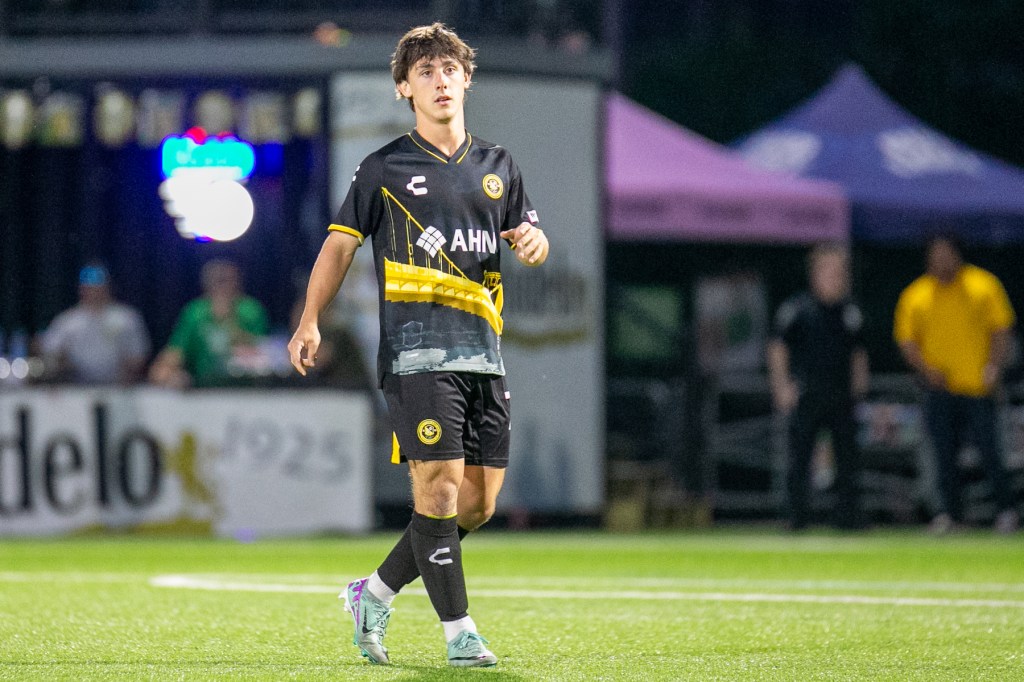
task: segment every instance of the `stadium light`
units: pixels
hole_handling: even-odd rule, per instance
[[[161,148],[161,166],[165,180],[158,190],[165,203],[165,211],[176,220],[176,226],[182,237],[203,241],[232,241],[246,232],[254,218],[254,206],[251,196],[240,183],[252,175],[255,165],[255,155],[252,145],[226,133],[211,137],[201,128],[192,128],[183,135],[166,137]]]

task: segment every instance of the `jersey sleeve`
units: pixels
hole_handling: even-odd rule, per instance
[[[198,323],[198,301],[190,301],[180,314],[167,343],[168,347],[176,349],[184,354],[188,353],[188,347],[193,341],[197,333]]]
[[[329,231],[336,231],[356,236],[361,246],[366,238],[372,235],[380,221],[376,219],[381,209],[381,187],[380,176],[381,164],[375,154],[365,158],[357,168],[347,195],[334,221],[329,227]]]
[[[917,332],[914,317],[914,284],[901,293],[896,306],[894,317],[893,336],[896,343],[900,344],[910,341],[916,341]]]
[[[239,325],[244,331],[254,336],[265,336],[268,332],[269,325],[267,315],[265,310],[261,303],[255,299],[250,297],[246,297],[240,301],[237,310]]]
[[[789,299],[782,304],[776,312],[772,333],[773,338],[786,344],[791,345],[795,339],[800,312],[800,307],[797,299]]]
[[[987,312],[988,320],[991,329],[998,331],[1007,330],[1015,324],[1015,314],[1004,287],[994,275],[991,279],[991,290],[988,300]]]
[[[126,309],[126,322],[127,326],[126,341],[126,353],[133,358],[145,358],[149,354],[151,347],[151,342],[147,328],[141,315],[136,309]]]
[[[851,343],[854,348],[865,348],[865,318],[862,309],[857,303],[850,302],[844,307],[843,316],[843,322],[849,336]]]
[[[68,318],[66,313],[61,313],[54,318],[49,327],[42,336],[41,343],[41,349],[45,355],[54,355],[67,351],[68,326],[67,322]]]
[[[501,231],[514,229],[524,222],[539,227],[539,218],[526,193],[521,173],[515,162],[510,159],[509,187],[506,217]]]

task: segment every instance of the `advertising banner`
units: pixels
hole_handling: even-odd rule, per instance
[[[371,529],[372,494],[368,461],[371,412],[366,396],[329,391],[214,391],[182,393],[149,388],[114,390],[60,388],[16,390],[0,394],[0,535],[59,534],[101,528],[201,533],[246,539],[262,536],[331,531],[359,532]]]

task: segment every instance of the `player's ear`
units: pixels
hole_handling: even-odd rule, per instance
[[[402,97],[409,100],[412,96],[411,86],[409,84],[407,80],[403,80],[396,85],[396,89]]]

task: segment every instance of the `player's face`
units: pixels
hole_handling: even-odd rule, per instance
[[[398,84],[401,95],[412,100],[417,114],[440,123],[448,123],[461,114],[466,90],[470,85],[470,77],[458,60],[448,57],[441,57],[431,60],[424,58],[411,67],[406,80]]]
[[[927,255],[927,266],[928,272],[943,282],[949,283],[954,279],[962,264],[961,258],[955,246],[944,239],[936,239],[929,247]]]
[[[845,255],[838,253],[825,253],[818,256],[814,262],[811,274],[811,285],[815,295],[819,300],[827,304],[837,303],[845,298],[849,292],[849,268],[848,261]]]

